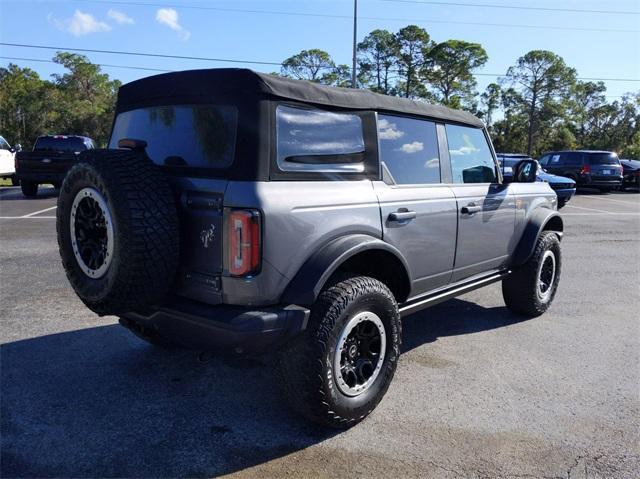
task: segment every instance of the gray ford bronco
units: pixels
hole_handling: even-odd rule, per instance
[[[366,91],[329,87],[237,69],[213,69],[164,74],[135,81],[120,88],[109,148],[84,152],[65,178],[58,203],[57,230],[60,253],[70,283],[83,302],[98,315],[118,315],[122,324],[152,344],[251,353],[278,351],[283,388],[294,408],[317,423],[346,428],[360,421],[376,407],[390,385],[400,354],[402,316],[500,280],[507,307],[530,318],[544,313],[554,299],[560,275],[563,222],[557,211],[557,197],[545,182],[535,182],[535,162],[519,162],[509,183],[502,178],[493,147],[482,122],[469,113]]]

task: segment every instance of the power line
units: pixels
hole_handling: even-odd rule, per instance
[[[376,1],[399,3],[422,4],[467,7],[492,8],[501,9],[527,10],[560,12],[583,13],[611,14],[636,15],[640,15],[640,11],[598,10],[563,8],[547,7],[538,7],[507,5],[491,4],[475,4],[444,1],[420,0],[378,0]]]
[[[151,71],[162,72],[167,73],[175,70],[172,70],[153,68],[130,66],[95,63],[91,63],[101,67],[118,68],[136,70]],[[58,63],[52,60],[18,57],[0,56],[0,59],[20,61],[26,61],[44,63]]]
[[[121,55],[126,55],[147,57],[180,59],[204,61],[241,63],[282,66],[282,63],[250,60],[227,59],[171,55],[137,52],[108,50],[86,49],[24,44],[0,42],[0,45],[23,48],[43,49],[61,51],[71,51],[91,53],[99,53]],[[576,77],[580,80],[597,81],[640,82],[640,79],[618,78]],[[477,76],[504,77],[507,74],[489,73],[473,73]]]
[[[64,51],[70,51],[92,53],[117,54],[119,55],[140,56],[162,58],[180,59],[191,60],[206,61],[251,64],[282,66],[282,63],[278,62],[259,61],[216,58],[173,55],[124,51],[104,50],[60,47],[12,43],[0,42],[0,45],[25,48],[31,48]]]
[[[614,33],[640,33],[640,30],[599,28],[544,25],[521,24],[501,23],[473,22],[446,20],[403,18],[359,16],[358,20],[381,21],[391,21],[434,24],[446,24],[506,28],[529,29],[541,29],[550,30],[599,32]],[[222,7],[204,6],[177,4],[155,3],[119,0],[110,1],[102,0],[72,0],[77,2],[90,3],[158,7],[166,7],[186,9],[206,10],[230,12],[275,15],[328,18],[345,19],[352,20],[353,16],[345,15],[313,13],[252,9],[226,8]]]

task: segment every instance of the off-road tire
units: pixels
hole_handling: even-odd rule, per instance
[[[312,309],[307,329],[279,352],[278,368],[284,392],[290,404],[295,410],[315,423],[335,428],[348,428],[362,420],[377,406],[389,387],[399,359],[401,342],[401,323],[397,304],[393,295],[383,283],[370,277],[358,276],[335,281],[322,291]],[[337,386],[333,371],[334,356],[339,338],[344,327],[353,316],[362,311],[371,311],[379,316],[384,326],[386,339],[385,355],[380,372],[368,389],[354,397],[342,393]]]
[[[60,191],[57,210],[57,238],[63,265],[70,283],[81,300],[92,310],[100,315],[112,314],[116,315],[159,303],[166,296],[174,282],[179,261],[179,232],[178,217],[174,198],[165,176],[153,162],[145,155],[123,150],[92,150],[81,154],[79,160],[66,175]],[[74,254],[70,228],[72,205],[77,194],[84,188],[92,188],[98,191],[106,201],[113,224],[113,253],[107,270],[99,279],[91,278],[84,272]]]
[[[527,261],[502,281],[502,292],[506,306],[515,313],[531,318],[539,316],[549,308],[555,296],[559,282],[561,270],[561,255],[559,238],[555,232],[549,231],[543,231],[538,239],[533,253]],[[551,251],[555,257],[555,274],[549,295],[545,300],[541,300],[538,294],[538,272],[546,251]]]
[[[33,198],[37,196],[38,192],[38,183],[30,181],[22,180],[20,184],[23,195],[28,198]]]

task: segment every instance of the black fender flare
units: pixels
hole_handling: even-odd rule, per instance
[[[561,240],[563,233],[563,221],[560,215],[557,211],[545,208],[538,208],[532,212],[528,219],[522,235],[514,252],[510,265],[512,267],[517,267],[525,263],[532,255],[539,237],[543,230],[550,230],[556,232]]]
[[[308,306],[313,304],[327,281],[345,261],[359,253],[370,250],[381,250],[394,255],[401,263],[404,268],[408,284],[410,284],[409,267],[403,256],[396,248],[382,240],[366,234],[353,234],[333,239],[323,246],[309,257],[286,287],[281,299],[282,304],[294,304]]]

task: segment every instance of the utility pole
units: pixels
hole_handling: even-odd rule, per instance
[[[351,88],[357,88],[357,74],[356,70],[357,66],[356,60],[357,54],[357,0],[354,0],[354,12],[353,35],[353,48],[352,69]]]

